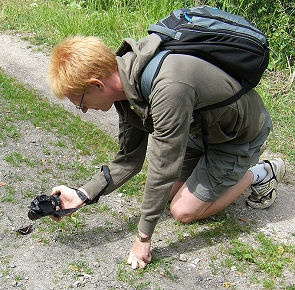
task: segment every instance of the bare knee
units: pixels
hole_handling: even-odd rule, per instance
[[[170,211],[174,218],[178,221],[185,223],[189,223],[202,218],[202,216],[199,216],[197,212],[192,213],[182,208],[179,208],[175,206],[171,206],[170,204]]]

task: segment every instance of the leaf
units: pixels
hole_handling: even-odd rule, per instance
[[[284,248],[282,246],[278,246],[277,251],[279,254],[285,253],[284,252]]]
[[[230,288],[231,284],[230,282],[223,282],[223,287],[228,288]]]
[[[4,182],[0,182],[0,186],[5,186],[7,184]]]
[[[78,271],[78,267],[74,265],[70,264],[72,265],[69,265],[69,269],[73,271]]]

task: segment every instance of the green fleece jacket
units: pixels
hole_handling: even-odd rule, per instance
[[[146,154],[149,133],[150,135],[148,173],[141,209],[139,228],[143,233],[151,235],[159,218],[164,210],[167,203],[170,190],[173,184],[179,177],[189,134],[193,134],[201,137],[200,121],[197,115],[193,120],[192,115],[194,110],[228,98],[241,89],[240,84],[227,74],[215,66],[201,59],[186,55],[169,55],[162,64],[160,72],[154,81],[149,99],[149,104],[141,97],[139,91],[140,73],[145,65],[152,57],[162,41],[154,33],[137,42],[132,39],[125,39],[119,48],[117,54],[118,69],[127,100],[114,103],[119,115],[119,134],[120,150],[109,166],[111,175],[111,181],[105,194],[112,192],[141,170]],[[255,90],[251,91],[229,106],[212,110],[206,113],[209,135],[209,144],[231,142],[235,144],[242,144],[251,140],[258,134],[262,127],[265,119],[263,102]],[[83,187],[91,198],[95,197],[106,184],[103,174],[99,172]]]

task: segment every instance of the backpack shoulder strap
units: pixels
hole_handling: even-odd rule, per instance
[[[164,60],[172,51],[170,50],[163,50],[156,54],[147,64],[144,68],[140,78],[140,87],[141,93],[144,98],[148,103],[149,101],[149,96],[151,92],[152,83],[158,74],[162,64]]]

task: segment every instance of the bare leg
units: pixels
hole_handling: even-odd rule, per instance
[[[171,201],[183,185],[186,182],[180,181],[176,181],[173,186],[170,192],[169,199],[169,201]]]
[[[192,194],[187,187],[184,182],[182,186],[175,195],[172,201],[170,206],[170,210],[173,216],[178,220],[184,222],[190,222],[195,220],[202,219],[208,217],[217,213],[225,208],[240,196],[247,188],[253,180],[253,173],[248,170],[241,180],[235,185],[229,188],[225,191],[222,194],[218,199],[213,202],[205,202],[201,200]],[[172,197],[176,189],[180,186],[181,182],[178,181],[172,189],[170,195]]]

